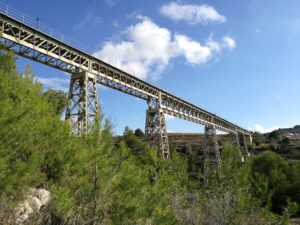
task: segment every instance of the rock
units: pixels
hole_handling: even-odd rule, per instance
[[[40,210],[42,206],[46,205],[51,200],[51,196],[49,191],[42,189],[30,188],[27,196],[24,201],[20,203],[18,208],[16,211],[16,223],[19,224],[23,224],[30,216],[32,214],[39,211]]]
[[[39,198],[42,204],[45,205],[51,200],[50,196],[50,192],[44,189],[37,189],[36,193],[38,198]]]

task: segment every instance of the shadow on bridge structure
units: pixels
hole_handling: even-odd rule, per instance
[[[218,169],[221,167],[220,153],[217,139],[216,130],[235,135],[236,142],[240,149],[241,160],[249,156],[247,145],[247,139],[251,143],[251,132],[241,127],[169,93],[154,86],[108,63],[93,56],[93,52],[71,38],[43,24],[38,20],[27,16],[13,9],[0,2],[0,38],[1,42],[8,50],[12,50],[18,55],[35,61],[71,74],[70,82],[69,97],[71,101],[66,113],[66,118],[70,123],[74,134],[79,136],[90,132],[95,120],[96,115],[99,113],[99,105],[97,85],[100,84],[144,100],[147,102],[148,108],[146,112],[146,120],[145,131],[146,139],[151,146],[157,147],[159,155],[164,159],[170,159],[170,154],[165,119],[165,114],[200,124],[205,126],[205,138],[204,142],[205,158],[205,163],[208,168],[212,161]],[[211,155],[215,157],[211,161]]]

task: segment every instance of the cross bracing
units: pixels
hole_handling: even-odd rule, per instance
[[[28,17],[21,13],[15,11],[0,3],[0,39],[3,45],[8,49],[13,50],[16,54],[72,74],[76,74],[87,73],[89,77],[94,77],[92,81],[147,101],[149,104],[149,100],[157,102],[158,107],[154,108],[149,106],[148,113],[148,121],[150,125],[152,121],[161,121],[156,123],[158,127],[152,129],[153,131],[157,130],[161,138],[159,146],[166,146],[168,142],[166,132],[164,118],[164,114],[170,115],[228,133],[248,135],[251,136],[251,132],[225,119],[171,94],[152,85],[114,66],[99,59],[76,42],[60,33],[59,33]],[[161,148],[162,154],[169,151]],[[84,102],[76,102],[77,105],[82,105]],[[73,121],[73,124],[78,125],[78,121]],[[87,87],[81,86],[80,88],[83,90]],[[70,96],[75,96],[76,87],[74,93]],[[99,105],[91,102],[90,105]],[[87,109],[81,111],[87,113]],[[98,101],[95,97],[93,101]],[[72,118],[80,118],[76,116]],[[87,118],[86,121],[91,121]],[[87,128],[82,128],[87,131]],[[99,110],[95,108],[95,111]]]

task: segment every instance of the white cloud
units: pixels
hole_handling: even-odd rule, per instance
[[[115,43],[111,41],[105,42],[102,49],[96,52],[94,56],[103,57],[104,60],[109,61],[136,75],[141,78],[145,79],[150,70],[158,72],[162,70],[168,63],[171,56],[170,52],[171,34],[169,30],[160,27],[147,18],[143,18],[139,17],[143,20],[133,26],[129,26],[125,31],[127,37],[127,41],[122,41],[118,43]]]
[[[236,47],[236,44],[234,39],[228,36],[226,36],[222,38],[222,45],[227,48],[232,49]]]
[[[42,83],[44,87],[48,89],[49,88],[53,89],[60,90],[67,92],[68,92],[69,88],[70,79],[65,78],[61,78],[53,77],[54,78],[37,77],[37,80]]]
[[[275,126],[267,128],[265,128],[261,125],[259,124],[255,124],[254,129],[252,129],[253,131],[261,133],[268,133],[273,131],[279,129],[279,126]]]
[[[117,0],[104,0],[105,4],[106,4],[111,7],[115,6],[117,4]]]
[[[102,48],[94,53],[95,56],[125,70],[142,79],[146,79],[149,74],[151,74],[152,79],[156,79],[158,75],[162,72],[173,58],[178,57],[184,57],[189,64],[198,65],[206,63],[224,48],[233,49],[234,40],[228,36],[223,38],[227,38],[228,39],[224,45],[224,40],[219,43],[215,41],[210,37],[203,43],[198,42],[183,34],[172,34],[172,32],[165,28],[159,26],[148,18],[140,15],[136,17],[140,20],[137,24],[127,27],[123,33],[125,37],[125,40],[119,41],[108,41],[103,43]],[[233,40],[229,45],[228,40]]]
[[[215,51],[219,51],[219,46],[216,42],[212,43],[211,41],[207,42],[211,44],[202,45],[198,42],[194,41],[190,38],[184,35],[177,34],[176,33],[175,38],[174,46],[178,53],[184,55],[188,63],[193,64],[200,64],[205,63],[210,60]]]
[[[203,24],[207,24],[210,22],[215,22],[222,23],[226,22],[226,18],[222,15],[219,14],[212,6],[206,5],[185,4],[181,4],[176,2],[172,2],[162,6],[160,9],[160,13],[165,16],[173,20],[177,21],[182,20],[187,22],[190,24],[196,24],[200,23]]]
[[[115,28],[119,28],[119,22],[116,20],[114,20],[112,24]]]
[[[73,30],[79,30],[85,27],[86,26],[94,26],[99,25],[102,21],[102,20],[99,16],[95,15],[92,11],[86,11],[85,16],[79,21],[81,22],[79,22],[73,26]]]
[[[171,115],[165,114],[165,120],[169,121],[175,119],[175,117]]]

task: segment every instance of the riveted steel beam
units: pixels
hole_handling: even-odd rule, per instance
[[[247,135],[252,134],[249,131],[218,116],[188,102],[154,86],[140,79],[97,58],[92,53],[82,49],[80,45],[69,42],[67,37],[60,33],[55,32],[53,29],[46,29],[44,25],[39,22],[38,27],[34,20],[23,15],[12,11],[8,8],[0,4],[0,40],[6,48],[12,50],[17,54],[30,59],[72,74],[85,71],[97,76],[97,83],[98,83],[136,97],[148,101],[149,98],[154,99],[160,99],[160,109],[163,113],[206,126],[212,126],[216,129],[229,133],[234,133],[238,132]]]

